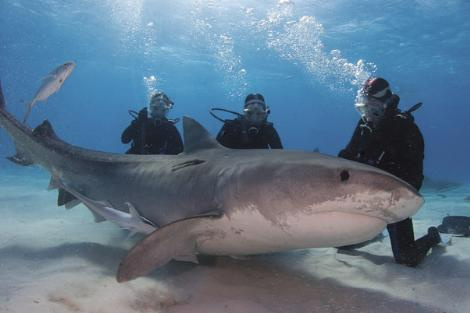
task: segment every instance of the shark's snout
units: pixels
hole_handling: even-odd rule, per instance
[[[391,203],[394,204],[391,209],[396,217],[397,221],[399,221],[409,217],[415,214],[421,207],[424,203],[424,198],[420,195],[416,189],[409,185],[404,182],[400,181],[401,187],[397,188],[396,192],[392,192],[391,199]]]
[[[367,205],[362,209],[372,215],[385,220],[388,224],[397,222],[407,218],[415,214],[420,208],[425,201],[415,188],[398,178],[385,172],[373,169],[373,171],[366,171],[355,174],[360,177],[359,181],[362,186],[361,190],[366,190],[366,196],[363,192],[363,197],[368,197]]]

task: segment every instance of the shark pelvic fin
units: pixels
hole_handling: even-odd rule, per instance
[[[206,149],[223,148],[215,139],[211,137],[208,131],[200,124],[195,120],[191,118],[185,116],[183,119],[183,123],[184,133],[183,131],[184,139],[184,152],[187,154],[200,150]]]
[[[117,275],[117,282],[123,282],[128,281],[144,275],[159,267],[164,265],[174,258],[185,256],[185,259],[190,259],[187,257],[196,254],[196,239],[197,235],[195,232],[196,227],[202,222],[209,220],[212,217],[195,217],[177,221],[166,225],[156,230],[146,237],[132,248],[120,263]]]
[[[34,161],[27,157],[25,153],[21,152],[21,151],[17,146],[16,150],[16,154],[12,156],[7,157],[7,159],[14,163],[18,165],[24,166],[28,166],[34,164]]]
[[[76,199],[75,199],[71,201],[66,203],[64,206],[66,209],[70,209],[80,204],[81,202],[80,200]]]
[[[71,202],[75,200],[79,200],[76,197],[64,189],[60,188],[59,187],[58,194],[58,198],[57,202],[58,206],[61,206],[66,205]]]

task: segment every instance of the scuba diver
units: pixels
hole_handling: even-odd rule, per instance
[[[361,116],[358,124],[348,145],[339,152],[339,157],[367,164],[381,169],[395,175],[419,190],[423,180],[424,139],[411,113],[420,107],[422,103],[417,104],[407,111],[401,112],[398,108],[399,96],[391,92],[389,84],[385,79],[378,77],[370,77],[358,92],[355,103],[355,107]],[[424,258],[429,250],[442,240],[436,227],[429,227],[427,235],[415,240],[411,217],[402,221],[387,225],[394,257],[397,263],[413,267],[418,265]]]
[[[264,98],[261,94],[249,94],[245,100],[243,114],[219,108],[213,108],[210,112],[213,116],[224,123],[216,138],[219,143],[226,147],[234,149],[283,149],[282,144],[279,136],[272,123],[267,122],[267,117],[270,112],[269,108],[266,104]],[[237,118],[230,120],[224,120],[220,118],[212,112],[217,110],[227,112],[237,115]]]
[[[164,92],[158,92],[153,94],[147,107],[143,108],[140,112],[128,111],[134,119],[131,123],[123,132],[121,136],[122,143],[126,144],[132,141],[131,148],[125,153],[130,154],[165,154],[174,155],[183,152],[183,143],[180,135],[174,124],[178,121],[176,120],[169,120],[166,116],[174,104]]]

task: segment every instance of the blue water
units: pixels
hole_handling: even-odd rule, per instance
[[[42,77],[59,64],[71,60],[77,62],[77,67],[58,93],[34,109],[29,122],[34,126],[46,118],[51,121],[60,137],[73,144],[106,151],[123,152],[128,148],[120,143],[120,134],[130,121],[127,109],[139,109],[147,103],[149,94],[154,90],[164,90],[176,102],[170,117],[192,116],[198,120],[215,135],[221,125],[207,113],[212,106],[220,106],[240,111],[245,94],[252,92],[261,92],[273,111],[270,116],[287,148],[309,150],[319,147],[322,152],[336,154],[348,141],[358,117],[353,107],[354,96],[359,85],[370,74],[382,76],[389,80],[394,91],[400,95],[402,109],[421,101],[425,104],[415,115],[426,141],[425,171],[428,176],[470,182],[469,141],[470,57],[470,2],[464,0],[364,1],[335,0],[301,1],[184,1],[104,0],[100,1],[40,0],[0,0],[0,75],[10,110],[19,116],[23,114],[26,102],[33,97]],[[13,147],[2,131],[0,137],[0,155],[5,156],[12,153]]]

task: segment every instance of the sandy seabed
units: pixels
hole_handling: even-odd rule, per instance
[[[470,312],[470,238],[453,237],[450,246],[437,246],[417,269],[394,264],[388,237],[356,250],[340,252],[332,248],[304,250],[252,257],[242,260],[219,256],[213,265],[196,265],[174,261],[146,277],[120,284],[115,281],[115,272],[122,257],[139,238],[128,238],[127,232],[108,222],[96,224],[91,214],[81,205],[69,210],[56,207],[57,191],[45,191],[49,180],[45,172],[37,168],[19,168],[2,164],[0,182],[0,312],[84,312],[88,313],[153,312],[199,312],[203,313],[222,312],[319,312],[323,313],[370,312],[420,312],[461,313]],[[426,233],[428,226],[439,224],[445,215],[470,215],[470,202],[464,199],[470,194],[470,186],[466,185],[446,192],[424,191],[426,203],[414,219],[416,237]]]

